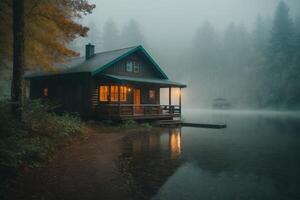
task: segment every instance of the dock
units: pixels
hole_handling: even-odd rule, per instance
[[[211,124],[193,123],[183,122],[180,120],[159,120],[156,125],[162,127],[190,127],[201,128],[218,129],[223,129],[227,127],[227,125],[225,124]]]

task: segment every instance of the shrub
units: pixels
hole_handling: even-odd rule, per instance
[[[23,122],[15,120],[10,110],[10,104],[8,100],[2,99],[0,102],[0,192],[6,184],[5,184],[9,178],[15,176],[20,166],[36,167],[49,156],[49,154],[61,145],[64,138],[68,138],[83,133],[84,126],[78,114],[68,114],[66,113],[60,116],[51,111],[56,108],[55,104],[48,102],[43,102],[39,100],[29,101],[25,103],[24,110],[24,118]]]

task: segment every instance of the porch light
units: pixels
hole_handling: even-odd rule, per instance
[[[129,87],[128,88],[128,92],[131,92],[132,89]]]
[[[177,89],[176,92],[177,95],[179,96],[181,92],[180,93],[180,89]]]

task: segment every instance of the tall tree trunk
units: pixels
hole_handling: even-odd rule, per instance
[[[13,0],[13,68],[12,87],[11,96],[13,111],[16,116],[20,119],[22,119],[23,94],[23,85],[24,63],[25,65],[24,60],[25,59],[24,54],[24,0]]]

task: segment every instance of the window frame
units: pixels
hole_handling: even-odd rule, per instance
[[[119,100],[119,89],[118,85],[111,85],[110,88],[110,101],[113,102],[118,102]]]
[[[100,85],[99,88],[99,99],[98,97],[99,101],[100,102],[108,102],[109,100],[109,86],[107,85]],[[100,88],[105,88],[104,92],[104,96],[102,96],[102,89]],[[105,96],[105,97],[103,100],[102,97],[103,97]]]
[[[43,97],[48,97],[49,95],[49,91],[48,87],[44,87],[43,90]]]
[[[149,89],[148,94],[148,98],[151,100],[155,100],[156,98],[156,90],[154,89]]]
[[[133,65],[134,67],[133,62],[132,60],[127,60],[126,62],[125,71],[128,72],[132,73],[133,71],[133,67],[134,69]]]
[[[135,73],[139,73],[140,71],[140,66],[139,62],[135,61],[133,61],[133,72]],[[136,69],[137,69],[137,70],[136,71]]]
[[[120,86],[120,101],[123,102],[127,102],[127,86]]]

